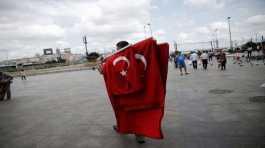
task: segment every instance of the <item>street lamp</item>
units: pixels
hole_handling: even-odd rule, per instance
[[[85,45],[86,52],[86,56],[88,56],[87,45],[87,40],[85,35],[83,38],[83,42]]]
[[[146,25],[144,25],[144,35],[146,39],[146,27],[145,29]]]
[[[151,37],[154,35],[152,35],[152,31],[151,24],[150,23],[146,24],[148,25],[150,29]]]
[[[228,25],[229,29],[229,33],[230,43],[230,49],[233,49],[232,41],[231,34],[230,21],[231,17],[227,17]]]
[[[214,30],[215,32],[216,37],[215,35],[216,38],[216,48],[219,48],[218,37],[218,29],[217,28]]]

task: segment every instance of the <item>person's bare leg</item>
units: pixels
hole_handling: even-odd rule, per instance
[[[181,66],[179,67],[180,71],[180,75],[183,75],[182,68]]]
[[[189,74],[187,71],[186,65],[184,68],[185,74]]]

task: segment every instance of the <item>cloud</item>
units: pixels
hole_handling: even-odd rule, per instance
[[[247,18],[246,22],[250,24],[257,25],[265,25],[265,15],[254,15],[256,16],[252,16],[248,18]]]
[[[195,32],[204,34],[208,34],[210,31],[210,29],[208,27],[205,26],[201,27],[195,28]]]
[[[208,27],[209,29],[213,30],[217,29],[220,30],[224,30],[228,29],[228,25],[227,22],[223,22],[217,21],[219,22],[214,22],[209,24]]]
[[[55,48],[60,47],[62,48],[71,47],[74,52],[84,52],[82,40],[82,36],[86,35],[88,40],[88,48],[90,49],[111,48],[118,40],[126,40],[133,42],[144,38],[143,25],[150,21],[151,0],[140,0],[136,1],[132,0],[74,0],[59,0],[61,1],[45,0],[38,1],[32,0],[26,0],[21,3],[14,0],[1,0],[0,5],[0,50],[9,50],[11,57],[33,56],[36,52],[42,52],[42,48]]]
[[[229,39],[228,26],[227,22],[215,21],[217,22],[212,22],[204,25],[195,27],[189,31],[184,32],[180,32],[178,36],[178,43],[180,43],[184,44],[188,42],[198,43],[199,44],[188,45],[190,46],[183,45],[182,48],[189,48],[193,46],[198,48],[202,47],[206,48],[210,48],[210,44],[206,43],[212,40],[216,40],[217,37],[219,41],[219,46],[224,47],[228,47],[229,45]],[[244,20],[240,21],[236,21],[231,20],[231,26],[232,40],[240,44],[244,43],[252,38],[256,39],[257,34],[260,41],[261,35],[264,35],[265,30],[264,25],[265,27],[265,15],[259,14],[260,15],[256,15],[248,17]]]
[[[24,0],[21,3],[16,0],[0,0],[0,55],[6,55],[7,49],[11,58],[36,55],[34,53],[42,53],[42,48],[64,48],[71,47],[73,52],[85,53],[82,41],[82,36],[87,35],[89,51],[107,51],[114,47],[115,43],[121,40],[127,40],[132,43],[145,38],[144,27],[148,22],[152,23],[153,35],[160,41],[166,41],[171,42],[176,39],[177,43],[192,42],[206,42],[204,47],[209,46],[208,41],[215,39],[217,33],[218,40],[223,40],[225,46],[228,42],[228,28],[227,21],[222,18],[230,13],[232,17],[231,21],[232,39],[235,40],[248,39],[254,36],[258,33],[260,37],[265,31],[264,12],[261,6],[264,2],[257,0],[253,0],[251,7],[248,0],[243,0],[239,2],[236,0],[185,0],[181,1],[165,0],[111,0],[37,0]]]
[[[159,9],[159,7],[155,5],[152,5],[151,8],[154,9]]]
[[[225,4],[224,1],[218,0],[184,0],[184,3],[185,5],[199,8],[206,8],[204,7],[213,8],[223,8]]]

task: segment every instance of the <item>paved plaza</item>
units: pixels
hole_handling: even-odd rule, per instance
[[[190,75],[184,76],[179,76],[179,70],[174,68],[172,64],[169,65],[165,114],[163,121],[163,130],[165,139],[159,140],[147,139],[146,143],[142,145],[136,143],[132,135],[121,136],[113,131],[112,126],[115,122],[113,112],[107,96],[103,79],[101,75],[96,71],[89,70],[42,75],[28,77],[28,81],[22,81],[16,77],[12,85],[13,100],[0,102],[0,148],[137,148],[135,147],[144,148],[265,148],[265,88],[260,87],[265,81],[265,66],[261,64],[252,66],[248,64],[241,66],[234,64],[232,64],[230,60],[226,71],[222,71],[218,70],[216,65],[210,66],[208,71],[204,71],[199,68],[196,72],[189,67]],[[262,95],[264,100],[255,100],[258,96],[262,99]]]

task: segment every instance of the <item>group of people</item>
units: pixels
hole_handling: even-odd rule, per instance
[[[213,61],[213,57],[216,57],[216,59],[218,63],[218,68],[220,68],[222,70],[226,70],[226,65],[227,61],[225,52],[224,52],[221,50],[217,52],[216,53],[215,55],[214,52],[210,51],[200,51],[196,52],[194,51],[192,52],[188,55],[184,55],[183,53],[179,52],[174,58],[175,67],[180,69],[180,75],[183,75],[183,68],[185,72],[185,74],[189,74],[187,71],[186,62],[185,64],[185,59],[188,59],[191,63],[193,67],[193,69],[197,70],[199,61],[201,61],[202,65],[202,68],[207,71],[208,63]]]
[[[259,45],[255,51],[253,48],[254,47],[249,47],[244,51],[246,52],[242,52],[242,49],[241,48],[237,48],[235,49],[235,53],[233,57],[234,61],[234,64],[238,64],[242,67],[244,62],[249,63],[252,65],[253,65],[252,61],[257,60],[262,60],[265,66],[265,47],[260,47]]]

